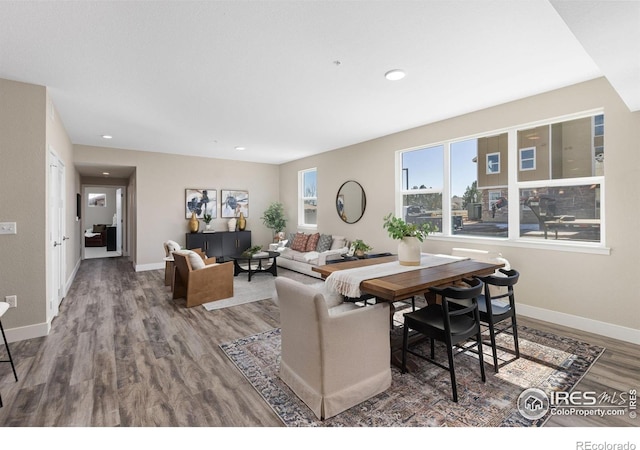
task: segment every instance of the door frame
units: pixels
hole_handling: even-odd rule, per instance
[[[59,312],[59,307],[65,295],[66,277],[66,256],[65,245],[68,238],[66,234],[66,199],[65,195],[66,187],[65,179],[66,171],[66,166],[53,147],[49,144],[47,158],[48,169],[47,174],[47,283],[46,321],[50,324]]]

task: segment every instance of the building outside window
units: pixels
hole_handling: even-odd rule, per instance
[[[304,170],[299,172],[299,214],[298,214],[300,226],[317,226],[317,172],[316,168]]]
[[[536,147],[531,147],[529,148],[524,148],[519,150],[520,157],[519,160],[519,171],[536,170],[535,161],[535,155]]]
[[[500,153],[492,153],[486,155],[486,174],[496,174],[500,173]]]
[[[602,198],[604,187],[604,118],[602,114],[580,115],[576,114],[569,119],[541,122],[534,126],[514,127],[499,133],[493,133],[468,139],[453,140],[438,144],[399,152],[402,170],[398,173],[400,200],[399,207],[405,220],[417,223],[428,221],[436,224],[443,236],[470,236],[525,241],[531,240],[552,243],[604,244],[602,234]],[[509,158],[515,158],[514,166],[510,166]]]

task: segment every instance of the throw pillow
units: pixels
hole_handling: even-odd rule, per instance
[[[293,240],[293,244],[291,245],[291,249],[296,251],[305,252],[306,250],[306,246],[309,236],[309,235],[302,233],[296,233],[296,234]]]
[[[201,256],[197,253],[193,251],[184,249],[186,250],[180,250],[174,253],[177,253],[186,256],[189,261],[192,270],[197,270],[201,269],[205,267],[205,263]]]
[[[331,250],[340,249],[345,247],[346,245],[346,238],[343,236],[333,236],[333,242],[332,240]]]
[[[319,241],[320,237],[320,233],[315,233],[311,235],[310,235],[307,241],[306,248],[306,252],[316,251],[317,245]]]
[[[192,270],[197,270],[201,269],[205,267],[205,263],[201,256],[195,252],[190,252],[188,256],[189,260]]]
[[[177,251],[181,249],[181,246],[176,242],[172,240],[168,240],[165,244],[170,255],[171,253],[172,252]]]
[[[289,247],[289,249],[292,245],[295,237],[296,232],[290,232],[288,235],[287,242],[285,245],[285,247]]]
[[[323,234],[321,234],[316,249],[317,252],[322,252],[330,250],[331,246],[333,240],[331,235]]]

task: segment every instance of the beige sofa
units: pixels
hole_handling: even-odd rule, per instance
[[[320,274],[313,271],[313,267],[323,265],[332,260],[339,259],[342,254],[347,253],[350,242],[343,236],[336,236],[321,234],[319,243],[313,248],[305,247],[304,251],[292,248],[293,242],[297,233],[290,233],[286,246],[276,249],[281,254],[277,259],[277,265],[281,267],[318,278],[321,278]],[[330,238],[330,244],[328,244]]]
[[[306,285],[285,277],[279,277],[275,279],[277,297],[273,299],[279,304],[281,327],[281,352],[280,377],[292,390],[314,413],[320,419],[327,419],[360,403],[386,390],[391,384],[389,326],[389,303],[383,302],[372,306],[360,307],[350,303],[343,303],[341,296],[320,291],[317,287]]]

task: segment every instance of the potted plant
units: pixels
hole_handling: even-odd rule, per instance
[[[262,246],[258,245],[249,248],[243,252],[242,251],[242,256],[247,257],[252,257],[262,251]]]
[[[286,228],[286,220],[283,205],[278,202],[272,202],[269,206],[264,212],[261,218],[265,226],[270,229],[274,230],[274,235],[276,236]]]
[[[210,230],[211,229],[211,225],[210,224],[213,218],[211,214],[207,213],[204,213],[203,216],[203,220],[205,223],[205,228],[206,230]]]
[[[395,217],[391,213],[384,217],[383,228],[387,230],[389,236],[400,241],[398,248],[398,258],[401,265],[419,265],[421,249],[420,244],[429,234],[439,230],[436,226],[428,222],[419,225],[414,223],[406,223],[403,219]]]
[[[352,246],[355,252],[356,257],[360,258],[364,257],[364,253],[372,249],[373,248],[360,239],[357,239],[352,242]]]

